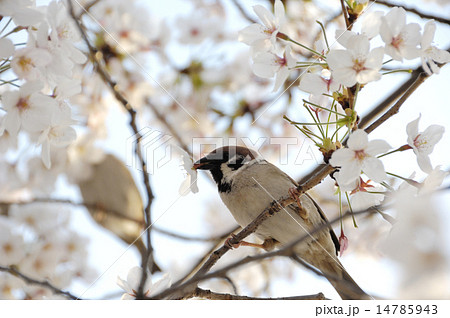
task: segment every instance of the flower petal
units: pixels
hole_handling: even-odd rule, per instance
[[[366,158],[365,158],[362,164],[362,169],[365,174],[372,180],[379,183],[386,179],[387,177],[386,173],[384,169],[384,166],[381,160],[377,158],[372,157],[368,157]]]

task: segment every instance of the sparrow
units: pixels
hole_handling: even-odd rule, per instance
[[[91,167],[92,171],[90,177],[79,181],[78,184],[84,203],[93,219],[100,225],[110,231],[117,236],[127,244],[136,246],[142,257],[148,252],[145,244],[142,239],[141,233],[145,224],[142,199],[139,191],[130,172],[123,162],[112,154],[106,154],[103,160]],[[157,264],[153,262],[153,267],[150,269],[152,273],[160,270]]]
[[[299,238],[310,233],[317,228],[328,222],[325,215],[316,202],[307,194],[299,194],[294,190],[298,185],[294,180],[274,165],[266,161],[254,151],[242,146],[225,146],[214,150],[193,164],[193,170],[209,170],[217,186],[220,197],[240,226],[245,227],[250,223],[266,208],[275,200],[290,194],[296,197],[293,203],[260,224],[255,233],[265,243],[259,244],[244,242],[238,245],[261,247],[267,250],[290,243]],[[368,295],[363,291],[351,277],[337,258],[337,253],[340,247],[339,242],[332,228],[328,226],[297,245],[294,250],[296,255],[304,261],[320,270],[338,292],[342,299],[369,299]]]

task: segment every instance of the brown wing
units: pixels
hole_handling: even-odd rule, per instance
[[[334,231],[331,226],[332,225],[328,225],[328,226],[330,230],[330,234],[333,242],[335,246],[336,251],[336,255],[338,255],[338,251],[340,250],[340,244],[338,239]],[[312,201],[317,209],[323,220],[327,223],[329,222],[326,216],[320,207],[315,201],[309,194],[305,193]]]
[[[340,250],[340,244],[338,239],[334,231],[331,226],[332,225],[329,225],[330,233],[331,238],[334,244],[336,251],[336,255],[338,255],[338,251]],[[327,223],[329,222],[326,216],[323,211],[320,207],[311,196],[307,193],[304,194],[312,201],[320,215],[323,220]],[[297,188],[298,184],[296,181],[286,174],[285,174],[292,182]]]

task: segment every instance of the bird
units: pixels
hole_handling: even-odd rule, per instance
[[[129,245],[134,245],[138,250],[142,257],[148,252],[145,244],[142,239],[141,233],[145,224],[142,199],[138,189],[130,172],[123,162],[115,156],[111,154],[105,154],[104,159],[91,167],[92,171],[89,177],[78,181],[78,185],[83,199],[83,203],[87,208],[91,216],[97,223],[117,236]],[[153,273],[160,270],[158,265],[154,261],[150,270]]]
[[[200,159],[193,164],[193,170],[206,170],[210,172],[217,186],[220,197],[239,225],[244,228],[255,219],[265,208],[269,207],[272,202],[290,194],[294,196],[297,194],[296,201],[266,220],[256,229],[255,234],[265,243],[261,244],[242,242],[238,245],[261,247],[268,250],[288,244],[299,238],[328,223],[325,215],[316,202],[307,194],[301,194],[294,190],[298,185],[294,180],[277,167],[264,159],[255,151],[243,146],[224,146],[216,149]],[[334,287],[342,299],[369,299],[368,295],[363,291],[347,272],[336,256],[339,249],[339,241],[330,225],[325,225],[323,230],[316,232],[308,239],[295,246],[294,251],[297,257],[321,271]]]

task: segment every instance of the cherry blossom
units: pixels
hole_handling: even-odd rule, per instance
[[[51,167],[50,150],[50,146],[57,147],[66,147],[76,139],[76,130],[69,126],[73,123],[70,113],[70,108],[64,104],[60,107],[64,109],[56,109],[52,114],[51,121],[49,125],[40,135],[38,141],[39,144],[42,144],[42,151],[41,155],[43,163],[48,169]]]
[[[262,52],[253,57],[253,61],[254,63],[252,67],[253,70],[256,75],[263,78],[271,78],[275,75],[275,81],[273,91],[277,91],[286,80],[289,76],[291,68],[295,67],[296,63],[295,59],[292,55],[290,46],[287,46],[284,52],[282,58],[274,53],[270,52]]]
[[[387,151],[391,148],[387,142],[383,140],[376,140],[368,141],[368,134],[362,130],[355,130],[350,136],[347,143],[348,147],[336,150],[332,155],[330,160],[330,164],[335,167],[341,166],[340,167],[339,175],[341,184],[349,184],[359,178],[361,170],[371,179],[377,182],[380,182],[387,178],[382,161],[374,156]]]
[[[384,53],[384,49],[380,47],[370,50],[370,44],[366,35],[353,35],[346,39],[347,50],[331,50],[327,55],[327,62],[332,72],[333,78],[339,83],[348,87],[350,87],[358,83],[363,84],[380,79],[381,75],[379,72],[382,66],[382,61]]]
[[[412,148],[417,157],[417,161],[420,169],[427,173],[429,173],[433,170],[429,156],[433,152],[434,147],[437,143],[442,137],[445,131],[445,127],[438,125],[432,125],[428,127],[425,131],[419,133],[418,128],[421,114],[417,119],[409,123],[406,128],[407,134],[408,136],[407,141],[408,145]]]
[[[285,10],[282,1],[276,0],[274,4],[275,17],[271,12],[261,5],[257,5],[252,8],[264,25],[256,23],[245,28],[239,32],[239,41],[243,42],[253,47],[255,51],[268,50],[274,47],[278,33],[285,23]]]
[[[421,41],[420,28],[419,24],[415,23],[406,24],[406,13],[403,8],[395,7],[382,18],[382,22],[380,26],[380,34],[382,39],[385,43],[385,53],[391,56],[394,60],[403,61],[403,58],[408,59],[413,59],[419,56],[420,52],[417,47]]]
[[[35,82],[27,82],[17,91],[8,91],[2,94],[2,99],[3,107],[7,113],[1,126],[11,134],[16,136],[21,128],[29,132],[34,133],[47,128],[50,123],[51,113],[57,106],[56,101],[52,98],[41,93],[42,84]]]
[[[117,283],[125,292],[122,296],[122,300],[131,300],[136,298],[142,275],[143,271],[141,267],[136,266],[130,269],[127,276],[126,281],[117,276]],[[166,274],[159,280],[152,284],[152,278],[150,273],[148,273],[147,280],[144,285],[143,292],[145,297],[150,297],[159,293],[171,285],[171,280],[170,275]]]
[[[438,74],[440,72],[440,68],[435,63],[446,63],[450,62],[450,54],[448,51],[440,49],[432,45],[433,40],[436,28],[436,23],[432,20],[426,23],[424,29],[423,36],[421,42],[421,54],[422,66],[425,71],[430,75],[434,73]]]
[[[30,80],[39,80],[42,76],[41,72],[43,71],[44,67],[51,63],[52,59],[51,54],[47,50],[35,47],[27,47],[16,51],[11,62],[11,66],[13,70],[19,78]]]
[[[13,42],[10,39],[6,38],[0,38],[0,59],[3,59],[8,58],[12,55],[14,54],[14,50],[15,50]]]
[[[34,0],[0,0],[0,16],[12,16],[13,20],[16,25],[24,26],[28,26],[35,25],[43,20],[43,14],[36,9]]]
[[[186,177],[180,186],[179,190],[179,194],[183,196],[189,193],[189,192],[196,193],[199,191],[197,184],[197,170],[193,169],[193,162],[191,158],[185,151],[180,148],[178,148],[182,153],[181,157],[183,169],[186,171]]]
[[[351,206],[354,211],[361,211],[370,207],[378,205],[382,202],[384,198],[384,194],[378,192],[385,192],[383,187],[370,184],[371,179],[366,182],[360,178],[357,186],[351,191],[350,202]]]
[[[323,94],[331,95],[339,89],[340,85],[331,77],[331,73],[327,70],[322,70],[321,75],[311,73],[307,73],[302,76],[299,86],[300,89],[306,92],[310,93],[309,100],[313,103],[324,107],[328,106],[329,102],[329,97]]]
[[[4,216],[0,216],[0,253],[1,257],[0,260],[0,265],[5,266],[16,265],[25,257],[26,253],[25,248],[25,244],[22,236],[14,232],[13,228],[17,226],[17,225]]]

